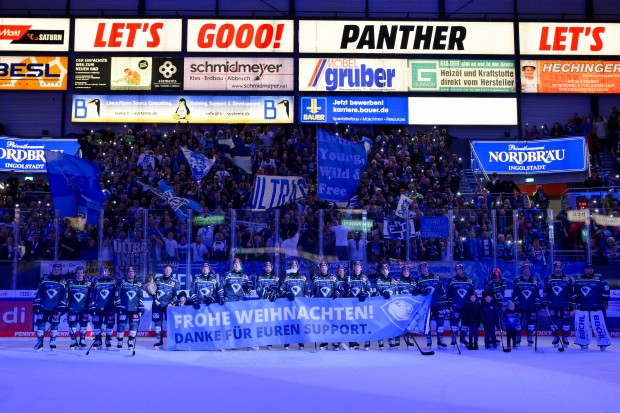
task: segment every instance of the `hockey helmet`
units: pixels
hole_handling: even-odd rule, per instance
[[[328,264],[326,260],[325,259],[321,259],[319,263],[319,266],[320,268],[324,267],[328,267]]]
[[[355,260],[353,264],[353,268],[358,267],[362,268],[362,262],[359,260]]]
[[[425,267],[428,268],[428,263],[423,261],[424,262],[420,262],[418,266],[419,266],[419,269],[421,269]]]
[[[292,260],[290,264],[291,269],[297,269],[299,268],[299,264],[297,260]]]
[[[592,263],[590,262],[586,262],[588,263],[585,263],[584,267],[585,269],[590,268],[594,268]]]
[[[130,273],[134,275],[135,277],[135,271],[133,267],[132,266],[128,266],[126,270],[126,274],[129,275]]]
[[[57,269],[62,270],[62,265],[59,263],[55,263],[52,265],[52,269]]]
[[[204,262],[201,267],[202,268],[209,268],[210,270],[210,264],[208,262]]]
[[[237,258],[234,259],[232,264],[233,268],[238,264],[239,266],[239,270],[243,269],[242,268],[242,263],[241,259]]]
[[[273,267],[273,265],[271,261],[266,261],[264,264],[264,269],[268,269],[266,268],[272,269]]]
[[[492,272],[491,276],[494,277],[499,277],[501,276],[501,272],[499,268],[494,268],[492,271]]]
[[[379,271],[382,272],[386,270],[389,272],[389,265],[386,263],[381,263],[379,266]]]
[[[553,266],[554,268],[558,268],[558,267],[563,269],[563,263],[561,261],[557,260],[555,262],[554,260]]]
[[[109,269],[105,266],[102,265],[99,270],[99,275],[103,277],[105,277],[109,276]]]
[[[75,269],[76,274],[77,272],[78,271],[85,271],[85,268],[82,266],[77,266]]]
[[[464,268],[463,264],[459,264],[461,263],[455,265],[455,271],[458,271],[459,269],[464,270]]]

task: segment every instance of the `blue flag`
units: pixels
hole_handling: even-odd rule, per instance
[[[185,148],[182,148],[182,151],[188,162],[196,183],[200,183],[201,179],[206,176],[215,162],[217,158],[210,159],[205,156],[191,151]]]
[[[59,218],[76,218],[78,224],[97,224],[100,212],[103,208],[104,196],[99,184],[100,167],[89,161],[75,156],[53,151],[44,151],[47,167],[48,177],[54,208],[59,211]]]
[[[149,185],[146,185],[138,181],[137,183],[154,193],[158,198],[166,202],[174,211],[181,222],[185,222],[187,219],[189,209],[193,209],[196,212],[201,212],[201,208],[199,204],[193,200],[176,196],[173,189],[162,179],[158,184],[158,189]]]
[[[424,333],[428,332],[431,296],[398,295],[386,300],[381,297],[373,297],[361,302],[356,298],[298,298],[293,301],[278,299],[273,303],[268,300],[257,300],[230,302],[222,306],[202,306],[198,311],[190,306],[168,308],[167,317],[168,350],[207,350],[308,342],[371,341],[399,336],[406,332]]]
[[[221,152],[230,156],[234,164],[249,174],[252,174],[251,161],[251,151],[245,144],[242,137],[238,135],[231,136],[219,139],[217,140],[217,149]]]
[[[350,200],[358,189],[362,173],[366,165],[367,153],[363,142],[351,142],[321,129],[317,129],[317,162],[318,188],[317,192],[319,199],[337,202]]]

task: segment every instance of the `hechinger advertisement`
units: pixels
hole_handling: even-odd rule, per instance
[[[126,95],[74,95],[72,107],[72,122],[146,123],[262,123],[279,124],[292,123],[294,119],[293,96],[196,96]]]
[[[588,159],[585,138],[574,136],[554,140],[518,141],[471,141],[471,147],[474,155],[479,162],[482,169],[488,173],[503,173],[512,174],[582,172],[588,169]]]
[[[620,93],[620,61],[606,61],[598,60],[594,61],[578,60],[522,60],[520,64],[521,68],[522,92],[527,93],[550,93],[615,94]]]
[[[298,298],[293,301],[281,298],[274,301],[262,300],[231,302],[222,305],[202,305],[198,311],[193,306],[169,307],[167,311],[167,350],[207,350],[309,342],[330,342],[371,341],[399,336],[406,332],[425,333],[429,329],[430,296],[397,295],[387,300],[382,297],[373,297],[361,302],[356,298]]]
[[[22,139],[7,137],[0,137],[0,170],[8,171],[13,170],[17,172],[42,173],[48,172],[44,155],[45,150],[57,151],[73,155],[77,154],[79,150],[79,145],[76,139]]]

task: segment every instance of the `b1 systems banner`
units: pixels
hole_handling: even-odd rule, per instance
[[[56,19],[32,18],[25,19],[15,18],[0,18],[0,51],[24,51],[67,52],[69,48],[70,18],[64,19],[60,18]]]
[[[125,52],[139,51],[150,52],[156,52],[181,51],[182,41],[182,19],[75,19],[75,29],[74,52],[104,52],[108,51]]]
[[[450,92],[479,92],[502,93],[515,92],[516,88],[514,61],[506,60],[407,60],[410,80],[407,91]]]
[[[294,22],[290,20],[191,20],[187,21],[187,52],[258,52],[281,53],[292,53],[294,49]]]
[[[67,90],[68,57],[52,56],[0,56],[0,89],[25,90]]]
[[[400,124],[407,123],[408,117],[408,99],[403,97],[385,98],[386,97],[374,98],[366,96],[351,97],[346,95],[337,97],[301,97],[301,108],[300,119],[301,123],[360,123],[383,124]]]
[[[549,23],[519,23],[520,52],[524,55],[559,55],[563,56],[574,55],[602,56],[607,55],[615,56],[620,55],[620,24],[616,23],[567,23],[563,22]]]
[[[520,65],[522,69],[522,76],[529,76],[531,80],[529,87],[522,88],[524,93],[555,93],[616,94],[620,93],[620,61],[550,60],[522,60]],[[530,71],[526,75],[525,70]]]
[[[185,58],[184,90],[193,90],[234,91],[240,90],[292,91],[294,87],[294,62],[292,58],[219,58],[208,57],[204,58]]]
[[[293,96],[167,96],[145,95],[74,95],[72,107],[72,122],[149,123],[175,123],[179,122],[200,123],[264,123],[279,124],[292,123],[294,119]]]
[[[301,53],[357,53],[364,54],[375,53],[398,54],[505,54],[510,55],[514,54],[513,23],[460,22],[372,21],[309,21],[301,20],[299,24],[299,48]]]
[[[430,296],[397,295],[387,300],[382,297],[373,297],[361,302],[356,298],[298,298],[293,301],[278,299],[272,303],[268,300],[261,300],[230,302],[222,306],[218,305],[202,306],[199,311],[190,306],[167,308],[167,351],[207,350],[311,342],[357,342],[384,339],[402,335],[406,331],[424,332],[428,330]]]
[[[182,90],[183,83],[184,62],[182,58],[154,57],[75,57],[74,62],[74,90],[90,90],[101,91],[120,90],[137,91],[160,90]]]
[[[585,138],[581,137],[569,137],[550,140],[539,140],[526,142],[520,141],[471,141],[471,147],[482,168],[488,173],[503,173],[514,174],[582,172],[588,169],[588,159]]]
[[[0,169],[5,171],[14,170],[17,172],[42,173],[47,172],[46,163],[44,155],[45,150],[62,152],[71,155],[76,155],[79,150],[79,145],[76,139],[22,139],[6,137],[0,137]]]

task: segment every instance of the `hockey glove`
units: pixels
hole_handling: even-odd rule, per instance
[[[88,313],[93,317],[95,317],[97,315],[97,311],[96,308],[92,308],[88,310]]]
[[[367,293],[365,292],[361,292],[358,296],[358,298],[360,302],[364,302],[367,296]]]
[[[144,308],[139,308],[138,311],[138,313],[140,317],[144,314],[145,310]]]
[[[390,299],[391,295],[391,292],[388,290],[386,290],[382,292],[382,296],[386,299]]]
[[[424,288],[420,290],[421,294],[426,296],[427,295],[431,292],[430,288],[426,287],[427,288]]]
[[[338,290],[337,289],[334,293],[334,294],[333,298],[335,299],[340,297],[341,295],[340,291]]]
[[[42,308],[40,304],[34,304],[33,306],[33,310],[34,314],[41,314],[42,312]]]
[[[276,299],[276,295],[274,294],[269,294],[268,298],[270,302],[272,302],[273,303]]]
[[[195,301],[192,303],[194,308],[197,310],[201,309],[200,308],[200,303],[197,301]]]
[[[219,303],[220,305],[224,305],[225,303],[225,299],[224,297],[220,297],[219,299]]]
[[[293,301],[295,300],[295,296],[293,292],[288,292],[286,296],[289,301]]]

